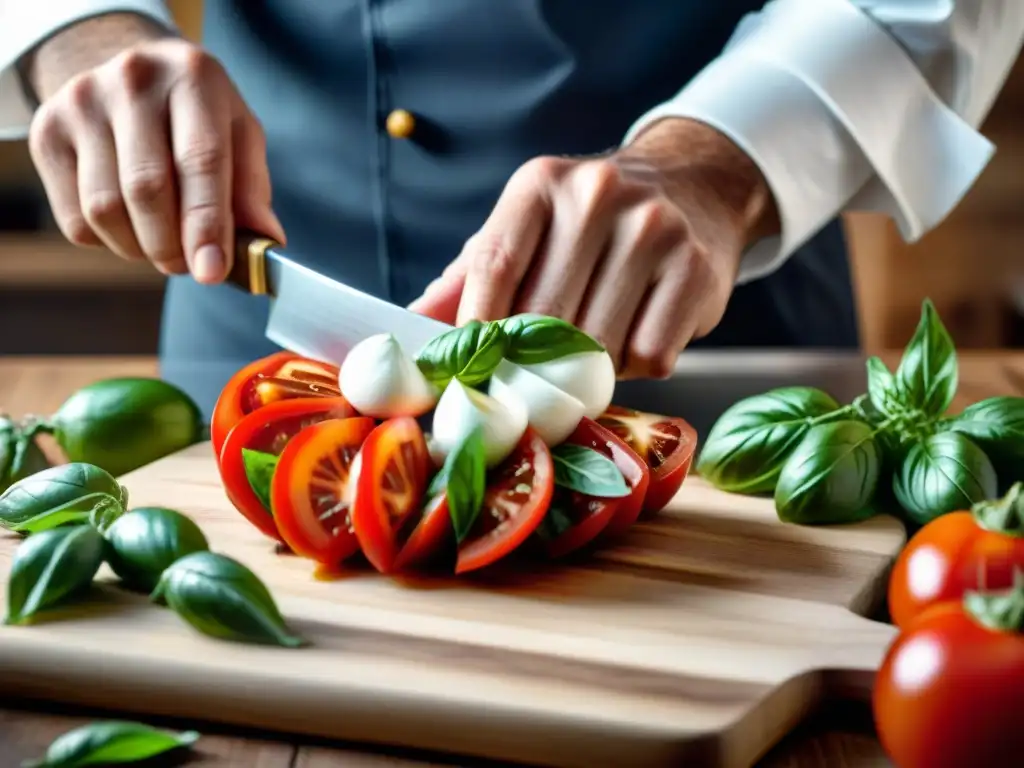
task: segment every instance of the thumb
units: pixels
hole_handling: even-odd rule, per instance
[[[265,139],[258,123],[247,114],[235,120],[233,142],[234,157],[233,204],[236,226],[251,230],[284,244],[286,237],[283,227],[271,206],[271,182],[266,158]]]

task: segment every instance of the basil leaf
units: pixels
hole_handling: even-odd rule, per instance
[[[609,498],[620,498],[630,495],[631,489],[620,471],[613,461],[601,453],[589,447],[564,443],[551,450],[554,466],[555,484],[586,495]]]
[[[823,390],[809,387],[796,386],[775,389],[762,394],[740,400],[724,412],[712,427],[701,451],[696,469],[701,476],[716,487],[729,492],[748,494],[768,493],[774,490],[784,462],[812,426],[812,422],[840,409],[839,404]]]
[[[487,380],[501,361],[506,351],[508,339],[499,323],[484,323],[474,320],[461,327],[445,332],[429,342],[417,356],[416,363],[428,381],[442,390],[454,377],[468,386],[475,386]]]
[[[0,424],[0,493],[18,481],[49,468],[51,464],[45,454],[39,447],[33,433],[22,433],[14,428],[6,432]]]
[[[269,453],[243,448],[242,453],[243,463],[247,479],[252,490],[268,512],[272,512],[270,497],[270,487],[274,472],[279,461],[279,457]]]
[[[457,542],[461,543],[470,532],[482,508],[486,486],[486,463],[482,429],[478,427],[471,431],[447,457],[441,469],[432,480],[428,494],[432,497],[443,491],[447,494],[448,506]]]
[[[865,519],[875,513],[870,504],[874,496],[880,472],[881,457],[870,426],[860,421],[846,420],[814,426],[809,430],[783,465],[774,494],[776,510],[780,520],[807,525],[850,523]]]
[[[173,733],[156,729],[144,724],[118,721],[106,721],[85,725],[64,733],[52,742],[43,758],[23,763],[22,768],[77,768],[84,766],[138,762],[178,749],[190,747],[199,739],[199,733],[192,731]]]
[[[548,316],[527,313],[513,316],[499,322],[508,337],[508,346],[505,356],[509,361],[518,364],[536,364],[558,359],[569,355],[587,352],[602,352],[606,349],[596,340],[566,321]]]
[[[268,589],[246,566],[224,555],[201,550],[179,559],[165,569],[151,597],[155,602],[162,600],[183,619],[200,632],[219,639],[260,644],[273,644],[286,647],[298,647],[306,643],[303,639],[290,633]]]
[[[965,435],[984,450],[989,457],[1010,469],[1012,465],[1020,465],[1024,460],[1024,397],[1001,396],[986,399],[971,405],[943,425],[943,429]]]
[[[43,610],[55,607],[77,596],[88,588],[104,559],[105,543],[101,534],[91,526],[82,525],[71,527],[51,529],[30,537],[21,543],[15,553],[8,580],[7,613],[3,623],[11,625],[23,624]]]
[[[982,449],[965,436],[954,432],[939,432],[931,435],[913,445],[903,460],[894,479],[893,490],[898,502],[912,520],[922,525],[948,512],[968,509],[977,502],[995,497],[997,493],[997,476],[990,460]]]
[[[930,300],[926,299],[922,306],[922,314],[914,335],[905,349],[896,377],[904,403],[921,411],[926,415],[939,416],[950,406],[958,385],[958,370],[956,350],[953,341]]]
[[[573,526],[573,521],[569,512],[559,498],[553,498],[547,512],[535,531],[539,537],[546,541],[553,541]]]
[[[46,529],[45,518],[56,513],[84,512],[86,516],[100,504],[121,504],[122,488],[111,475],[101,468],[86,463],[72,463],[49,468],[21,480],[10,487],[0,497],[0,526],[12,529],[22,528],[29,533],[33,528]],[[36,518],[40,519],[36,525],[31,524]]]
[[[108,562],[115,574],[130,587],[151,592],[156,586],[165,569],[180,558],[192,553],[209,549],[207,539],[197,524],[188,517],[172,509],[153,507],[132,510],[115,521],[105,533],[110,546]]]
[[[874,356],[866,360],[868,399],[874,411],[885,416],[892,416],[902,413],[907,409],[907,405],[904,401],[903,394],[894,375],[880,358]]]

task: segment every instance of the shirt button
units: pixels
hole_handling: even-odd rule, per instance
[[[414,116],[409,112],[403,109],[396,109],[389,114],[386,120],[386,128],[388,133],[392,138],[399,139],[407,139],[412,135],[415,129],[416,122]]]

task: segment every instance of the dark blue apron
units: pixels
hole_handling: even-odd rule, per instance
[[[616,147],[636,117],[673,95],[720,51],[743,15],[764,6],[761,0],[292,0],[206,0],[205,44],[224,64],[267,132],[275,208],[288,233],[290,250],[322,272],[404,305],[438,274],[485,219],[512,171],[533,156],[590,154]],[[737,289],[721,324],[700,346],[854,347],[858,344],[856,316],[842,232],[834,221],[772,276]],[[161,355],[163,375],[191,392],[207,412],[230,372],[277,348],[263,337],[267,303],[228,287],[201,287],[185,277],[170,280],[165,300]],[[396,108],[416,115],[416,130],[410,139],[392,139],[385,130],[386,116]]]

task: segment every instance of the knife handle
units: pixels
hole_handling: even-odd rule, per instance
[[[266,253],[269,249],[279,247],[279,243],[255,232],[241,230],[236,233],[235,250],[233,264],[227,278],[228,282],[253,295],[267,295]]]

